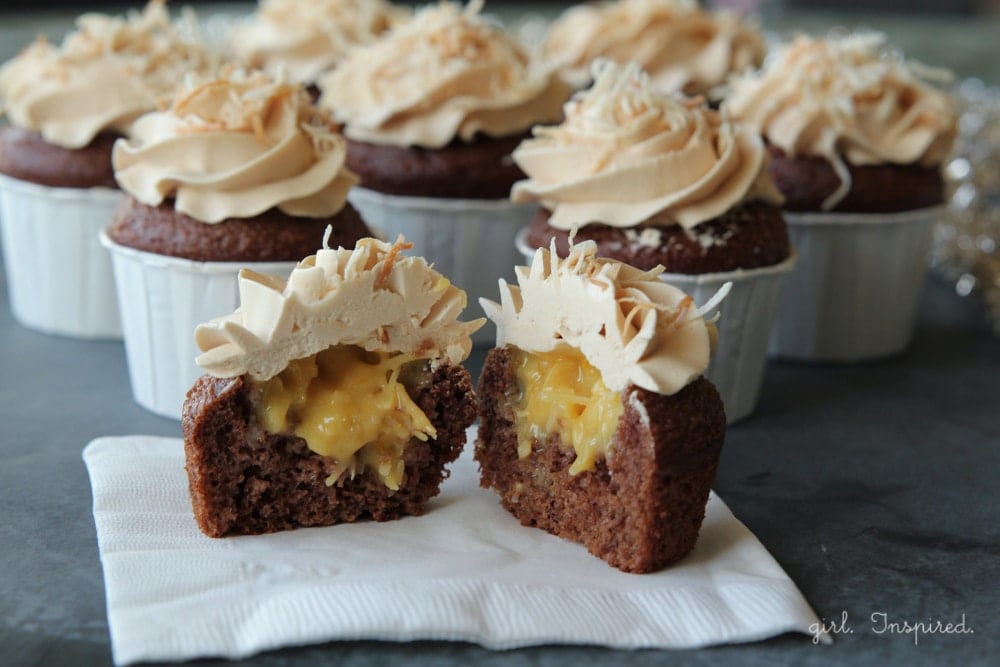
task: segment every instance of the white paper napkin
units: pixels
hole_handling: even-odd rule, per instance
[[[548,643],[599,645],[620,648],[684,648],[758,640],[793,630],[810,634],[818,619],[793,582],[758,541],[713,492],[696,548],[684,561],[653,574],[633,575],[618,572],[577,545],[520,524],[501,508],[494,493],[479,488],[477,468],[468,446],[425,515],[385,523],[365,522],[263,535],[210,539],[200,532],[191,513],[181,440],[146,436],[97,438],[83,452],[93,490],[95,520],[104,576],[113,655],[116,664],[213,656],[236,658],[283,646],[352,639],[469,641],[495,650]]]

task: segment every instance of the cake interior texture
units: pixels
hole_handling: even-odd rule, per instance
[[[477,391],[481,424],[474,452],[481,471],[481,486],[498,492],[502,506],[526,526],[534,526],[583,545],[591,554],[628,573],[648,573],[680,560],[695,546],[725,436],[725,414],[720,396],[710,382],[701,377],[673,395],[661,395],[630,385],[621,395],[623,409],[612,438],[610,455],[597,459],[590,470],[571,472],[578,453],[564,444],[559,430],[534,438],[529,454],[520,457],[516,411],[524,393],[516,370],[519,351],[511,345],[489,351]]]
[[[218,378],[205,374],[188,392],[182,419],[189,486],[195,516],[202,531],[215,538],[229,534],[261,534],[308,526],[323,526],[369,518],[380,522],[424,513],[427,501],[437,494],[448,473],[446,466],[457,458],[465,443],[467,427],[475,420],[476,410],[469,371],[458,365],[441,365],[433,369],[426,363],[400,380],[412,400],[437,431],[434,438],[411,437],[402,448],[402,475],[398,488],[392,489],[371,465],[345,473],[341,462],[312,450],[304,439],[291,432],[268,432],[260,419],[263,393],[259,385],[245,375],[233,378]]]

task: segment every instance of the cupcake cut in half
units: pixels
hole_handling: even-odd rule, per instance
[[[306,526],[330,525],[369,517],[382,521],[422,513],[464,445],[466,429],[477,416],[470,376],[460,364],[471,351],[470,335],[484,321],[462,322],[457,319],[466,304],[466,295],[419,257],[406,257],[403,239],[393,244],[363,238],[354,250],[324,248],[300,263],[287,281],[245,270],[240,275],[241,306],[236,312],[199,326],[194,336],[203,353],[197,361],[207,372],[189,391],[183,410],[183,430],[192,504],[199,526],[207,535],[258,534]]]
[[[625,572],[650,572],[683,558],[695,545],[724,440],[726,420],[721,397],[702,373],[709,363],[715,332],[690,297],[657,277],[658,271],[645,272],[617,261],[597,258],[593,241],[574,245],[563,260],[553,250],[537,249],[530,267],[517,268],[518,287],[501,282],[501,303],[480,300],[487,314],[497,325],[497,347],[489,351],[477,390],[481,424],[474,454],[481,471],[481,485],[499,493],[502,505],[522,523],[583,544],[594,555]]]

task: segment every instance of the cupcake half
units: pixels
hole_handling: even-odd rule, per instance
[[[348,247],[371,233],[345,197],[356,179],[344,165],[346,144],[312,105],[303,87],[273,79],[261,72],[249,74],[234,70],[204,81],[192,79],[177,92],[171,107],[136,120],[129,140],[116,143],[114,155],[115,176],[126,193],[103,240],[112,251],[125,328],[125,343],[134,395],[140,404],[160,414],[179,418],[184,394],[200,373],[193,360],[197,354],[188,334],[199,323],[237,306],[236,274],[242,267],[287,274],[299,260],[318,247],[328,226],[332,243]]]
[[[537,202],[540,209],[521,240],[527,254],[554,241],[558,252],[567,253],[571,238],[595,241],[599,254],[645,269],[666,268],[665,279],[685,289],[700,301],[707,301],[725,282],[733,283],[726,314],[720,319],[720,347],[708,374],[723,395],[731,422],[750,415],[756,403],[766,358],[767,341],[783,276],[790,270],[793,262],[778,193],[766,170],[767,154],[761,138],[695,99],[660,95],[653,89],[649,77],[634,64],[622,65],[601,59],[594,64],[595,84],[566,103],[564,120],[559,126],[541,127],[514,152],[514,160],[529,177],[514,186],[511,197],[515,202]]]
[[[596,245],[589,241],[572,247],[564,260],[546,249],[536,250],[530,267],[517,268],[518,286],[501,283],[501,302],[480,301],[498,330],[497,347],[489,351],[478,387],[480,422],[475,454],[481,470],[481,485],[499,493],[502,505],[526,526],[536,526],[561,537],[582,543],[591,553],[626,572],[649,572],[681,559],[695,544],[724,439],[726,419],[721,396],[703,374],[709,362],[715,331],[687,294],[659,279],[657,272],[644,272],[615,260],[598,258]]]
[[[420,258],[407,256],[402,238],[392,245],[371,238],[360,240],[354,250],[324,248],[299,263],[287,280],[246,270],[240,273],[240,308],[235,312],[197,327],[195,336],[202,353],[197,362],[206,372],[188,392],[183,411],[184,443],[193,509],[200,528],[209,536],[265,533],[305,526],[329,525],[371,517],[379,522],[425,511],[427,500],[437,494],[448,464],[458,457],[476,413],[470,376],[460,364],[471,351],[470,333],[484,323],[457,320],[466,304],[465,294]]]
[[[855,361],[891,356],[904,350],[912,335],[934,220],[938,217],[945,194],[942,164],[950,153],[956,134],[956,111],[953,99],[920,77],[930,70],[913,68],[897,55],[887,52],[882,35],[862,33],[824,39],[801,36],[777,51],[763,71],[733,79],[725,105],[732,118],[761,134],[769,146],[769,171],[783,195],[790,236],[800,255],[796,279],[784,293],[771,350],[777,356],[804,360]]]
[[[121,337],[121,327],[110,261],[97,239],[121,196],[114,178],[111,157],[113,143],[128,132],[137,117],[156,108],[159,98],[170,93],[187,72],[205,72],[213,63],[203,45],[185,39],[171,23],[163,2],[153,1],[142,12],[120,17],[86,13],[77,20],[77,26],[58,47],[41,38],[0,69],[0,104],[9,123],[0,129],[0,216],[11,305],[16,318],[31,329],[77,337]]]

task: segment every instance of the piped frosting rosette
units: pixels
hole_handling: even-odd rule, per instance
[[[536,126],[533,138],[522,143],[512,156],[529,178],[515,184],[510,195],[515,202],[538,201],[552,213],[548,224],[563,230],[595,222],[624,228],[642,223],[679,224],[688,229],[722,214],[744,201],[757,200],[780,203],[783,199],[765,170],[766,152],[761,137],[694,100],[660,95],[653,90],[648,75],[632,62],[623,66],[602,58],[593,64],[595,82],[589,90],[580,92],[566,104],[563,124],[554,127]]]
[[[394,25],[407,19],[411,13],[406,9],[382,0],[263,0],[251,20],[235,29],[231,41],[232,49],[247,65],[273,72],[284,71],[292,80],[311,83],[342,60],[352,48],[372,42]]]
[[[12,125],[40,132],[47,142],[71,149],[87,146],[102,130],[127,133],[132,122],[142,114],[155,109],[159,100],[169,95],[187,72],[208,72],[215,62],[202,44],[185,38],[171,23],[163,0],[152,0],[141,13],[131,13],[125,18],[86,13],[77,19],[77,27],[58,48],[40,37],[0,70],[0,102]]]
[[[155,206],[172,197],[177,210],[205,223],[216,223],[228,218],[250,217],[274,207],[294,217],[324,217],[333,215],[344,206],[348,190],[358,179],[345,166],[346,142],[310,102],[303,88],[260,73],[231,70],[207,81],[190,80],[181,88],[170,109],[145,115],[134,124],[129,140],[118,140],[112,157],[120,187],[146,205]]]
[[[395,28],[370,46],[354,50],[349,57],[319,82],[323,93],[320,102],[344,125],[347,138],[373,143],[441,148],[457,138],[469,143],[477,133],[498,137],[519,134],[539,122],[551,122],[559,118],[561,105],[569,95],[569,88],[552,70],[533,58],[513,36],[478,16],[483,4],[481,0],[474,0],[463,9],[455,3],[444,2],[421,9],[412,19]]]
[[[634,62],[649,72],[653,88],[662,92],[703,93],[724,82],[728,74],[760,66],[766,51],[765,41],[757,28],[732,12],[707,12],[691,0],[621,0],[617,2],[588,3],[571,7],[552,25],[544,46],[545,55],[577,89],[585,87],[591,80],[590,64],[600,56],[621,63]]]
[[[516,267],[517,287],[500,280],[500,303],[479,299],[487,315],[497,325],[497,347],[510,344],[527,351],[541,353],[568,346],[579,350],[591,365],[598,369],[607,388],[620,392],[631,384],[664,395],[674,394],[701,375],[709,365],[715,338],[715,326],[702,316],[716,307],[728,291],[728,286],[719,291],[711,301],[699,309],[685,292],[657,278],[663,270],[643,271],[617,261],[598,258],[596,243],[588,241],[572,246],[566,259],[560,259],[553,249],[538,248],[529,267]]]
[[[248,374],[256,380],[267,380],[282,371],[291,360],[307,357],[335,345],[356,345],[370,351],[407,353],[437,363],[460,364],[469,354],[472,346],[470,335],[486,321],[481,318],[467,323],[457,320],[466,305],[466,294],[430,266],[423,258],[403,255],[408,246],[401,237],[393,245],[371,238],[358,240],[355,250],[323,248],[297,265],[287,281],[244,268],[239,275],[240,306],[234,313],[197,326],[194,340],[203,353],[195,360],[206,372],[222,378]]]
[[[833,208],[850,191],[851,179],[845,162],[854,165],[885,164],[917,164],[927,167],[941,164],[950,152],[956,136],[957,112],[951,96],[926,84],[925,79],[946,79],[948,74],[905,62],[899,55],[885,50],[885,37],[877,33],[860,33],[823,39],[799,36],[776,52],[762,71],[732,78],[724,105],[733,119],[751,128],[791,157],[806,156],[823,157],[831,163],[841,180],[841,186],[822,203],[824,211]]]

